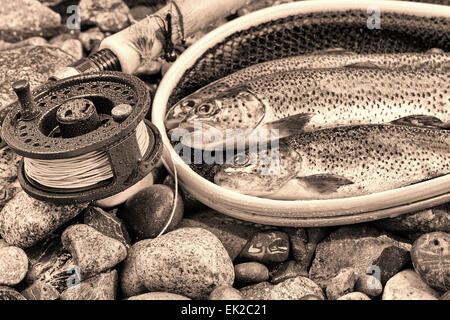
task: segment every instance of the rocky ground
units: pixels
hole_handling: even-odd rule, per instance
[[[220,214],[197,203],[188,194],[178,198],[178,209],[167,233],[155,239],[167,221],[173,198],[171,178],[162,176],[159,183],[138,194],[121,207],[108,211],[86,204],[66,206],[56,206],[32,199],[23,192],[17,182],[16,167],[19,158],[4,146],[0,151],[0,300],[69,300],[90,299],[103,300],[120,299],[143,300],[174,299],[290,299],[299,300],[330,299],[347,300],[450,299],[450,204],[423,211],[366,224],[327,228],[277,228],[246,223]],[[14,80],[27,77],[34,88],[44,82],[56,68],[67,65],[95,50],[103,38],[128,26],[133,19],[138,20],[158,9],[164,1],[80,0],[18,0],[3,3],[0,10],[0,120],[15,97],[9,86]],[[77,3],[82,10],[82,31],[65,29],[66,7]],[[158,62],[144,68],[143,78],[154,91],[165,63]],[[240,15],[261,7],[283,2],[266,0],[239,10]]]

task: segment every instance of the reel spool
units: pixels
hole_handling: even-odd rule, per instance
[[[13,88],[20,99],[14,103],[2,126],[2,137],[12,150],[24,157],[18,169],[18,179],[25,192],[37,199],[58,204],[64,204],[95,201],[102,199],[109,199],[110,207],[126,200],[113,199],[118,193],[122,199],[125,192],[149,178],[147,176],[160,159],[162,152],[162,142],[158,129],[150,122],[144,119],[150,107],[150,94],[144,83],[136,77],[119,72],[100,72],[80,75],[49,83],[39,88],[31,94],[28,83],[23,80],[14,83]],[[58,170],[64,172],[71,164],[75,171],[82,170],[84,182],[79,182],[67,171],[67,180],[55,181]],[[84,172],[83,165],[90,164]],[[90,171],[90,166],[98,168]],[[101,166],[99,158],[103,161]]]

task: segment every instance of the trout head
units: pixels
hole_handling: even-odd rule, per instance
[[[179,121],[177,129],[183,129],[187,132],[180,141],[185,145],[199,149],[208,149],[208,146],[220,144],[224,145],[227,140],[240,135],[244,132],[250,132],[256,128],[262,121],[265,115],[265,107],[261,100],[245,86],[240,87],[233,88],[219,93],[213,97],[202,97],[198,95],[192,96],[188,99],[184,99],[171,109],[166,119],[166,126],[170,129],[174,129],[174,126],[167,126],[167,124],[183,116],[183,120]]]
[[[224,164],[214,177],[214,182],[218,185],[227,189],[251,196],[265,197],[277,192],[280,188],[299,174],[302,166],[302,160],[300,154],[286,145],[281,145],[278,147],[273,147],[269,149],[250,152],[248,151],[236,154],[233,159]]]

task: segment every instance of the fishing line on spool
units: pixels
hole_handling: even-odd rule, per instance
[[[27,176],[42,185],[47,187],[68,189],[89,187],[113,177],[113,173],[108,156],[104,151],[94,151],[71,158],[59,159],[38,159],[24,158],[24,169]],[[144,120],[136,128],[136,135],[137,141],[141,155],[144,156],[149,146],[149,136]]]

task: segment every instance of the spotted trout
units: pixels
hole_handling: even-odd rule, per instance
[[[370,125],[350,126],[326,129],[291,136],[279,140],[279,148],[249,151],[238,153],[233,160],[221,165],[214,177],[214,182],[218,185],[247,195],[284,200],[321,199],[331,199],[365,195],[406,186],[450,173],[450,130],[386,124],[388,125]]]
[[[374,54],[360,55],[341,49],[336,49],[332,50],[324,50],[308,55],[296,56],[269,61],[253,65],[213,82],[181,100],[168,111],[166,118],[170,128],[174,126],[184,119],[189,111],[198,106],[205,98],[214,97],[217,93],[262,76],[274,73],[305,69],[322,69],[343,67],[347,65],[357,64],[375,67],[394,69],[400,68],[409,70],[426,69],[434,69],[448,71],[450,67],[450,54],[431,51],[426,53],[406,53]]]
[[[177,120],[178,127],[189,131],[189,135],[185,135],[181,141],[186,145],[204,149],[224,142],[229,138],[237,138],[230,131],[236,132],[274,129],[278,130],[281,138],[292,134],[339,126],[366,124],[386,123],[410,116],[420,116],[423,121],[448,123],[450,119],[449,107],[450,97],[448,62],[435,69],[423,68],[413,69],[397,68],[387,68],[365,63],[350,64],[345,67],[281,71],[260,76],[228,88],[219,90],[213,95],[208,87],[203,94],[201,89],[172,108],[172,116],[174,109],[182,109],[187,114]],[[215,139],[210,140],[212,131]]]

